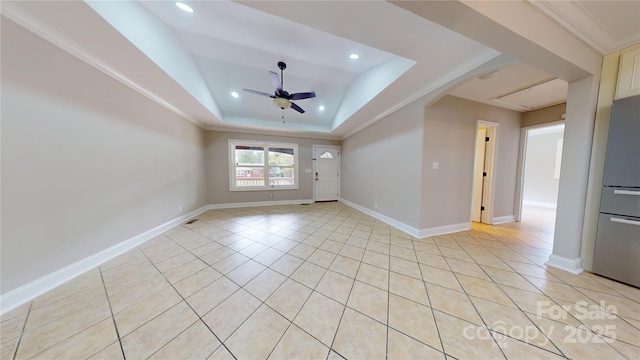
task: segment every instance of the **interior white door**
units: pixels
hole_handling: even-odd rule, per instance
[[[336,146],[328,146],[314,145],[314,165],[315,197],[315,201],[329,201],[338,200],[339,192],[340,152],[340,147]]]
[[[481,222],[482,213],[481,209],[483,197],[484,178],[483,174],[485,166],[485,156],[486,144],[485,139],[487,134],[487,130],[483,128],[477,130],[474,173],[473,190],[472,213],[472,221]]]

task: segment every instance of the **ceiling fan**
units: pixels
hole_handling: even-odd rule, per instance
[[[283,70],[286,69],[286,64],[281,61],[277,63],[278,67],[281,71],[280,78],[276,72],[270,71],[271,80],[275,89],[274,94],[271,94],[259,91],[243,88],[243,91],[254,94],[269,97],[273,99],[273,102],[268,109],[268,111],[272,111],[277,107],[284,109],[292,108],[300,113],[305,113],[305,111],[299,106],[290,100],[299,100],[313,98],[316,96],[315,92],[307,92],[290,94],[286,91],[283,90]]]

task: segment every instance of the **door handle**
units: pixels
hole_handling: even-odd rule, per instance
[[[315,180],[318,181],[318,172],[316,172],[315,175]]]

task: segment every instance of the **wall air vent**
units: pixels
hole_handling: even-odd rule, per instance
[[[521,108],[524,111],[530,111],[566,102],[568,86],[568,83],[560,79],[554,78],[502,95],[491,100],[496,102]]]

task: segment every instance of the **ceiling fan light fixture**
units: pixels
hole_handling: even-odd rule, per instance
[[[194,11],[191,7],[181,2],[175,2],[176,6],[182,10],[189,13],[193,13]]]
[[[275,91],[273,95],[268,93],[244,88],[242,89],[246,92],[258,95],[273,98],[272,103],[268,109],[268,111],[273,111],[276,106],[283,110],[291,108],[303,115],[306,111],[295,103],[291,102],[291,100],[303,100],[317,97],[314,91],[308,92],[289,93],[283,89],[284,78],[283,75],[283,70],[286,69],[286,64],[281,61],[277,64],[281,72],[279,77],[277,73],[270,71],[270,77]]]
[[[287,109],[291,107],[291,101],[285,98],[278,97],[273,99],[273,103],[277,106],[282,109]]]

